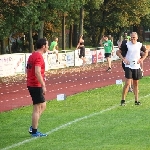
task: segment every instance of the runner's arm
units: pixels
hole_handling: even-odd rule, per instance
[[[116,55],[123,61],[126,59],[122,56],[122,51],[120,49],[116,51]]]
[[[142,45],[141,50],[142,54],[141,58],[142,62],[148,55],[148,51],[145,46]]]

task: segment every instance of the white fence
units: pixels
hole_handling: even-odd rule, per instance
[[[15,54],[10,54],[0,55],[0,77],[13,76],[19,74],[25,74],[25,68],[27,63],[28,57],[32,54],[28,53],[13,53]],[[66,52],[62,53],[59,53],[58,58],[58,62],[56,62],[56,54],[47,54],[47,53],[43,55],[45,63],[45,70],[47,71],[51,69],[56,69],[68,67],[73,66],[78,66],[82,65],[82,60],[79,58],[78,53],[79,55],[79,50],[72,51],[68,51],[62,50]],[[104,56],[104,51],[103,47],[99,47],[98,50],[92,50],[89,48],[85,48],[85,56],[88,64],[103,62],[105,61]],[[117,55],[116,57],[116,51],[118,50],[118,46],[114,46],[114,53],[112,57],[112,60],[116,60],[119,59]]]

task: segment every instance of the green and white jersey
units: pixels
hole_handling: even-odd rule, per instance
[[[104,41],[103,44],[105,52],[106,53],[111,53],[112,51],[113,44],[109,39],[108,41]]]

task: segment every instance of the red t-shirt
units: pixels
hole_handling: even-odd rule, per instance
[[[41,85],[37,79],[37,77],[35,75],[35,66],[37,66],[41,67],[41,74],[44,80],[45,65],[45,63],[42,55],[38,52],[33,52],[29,57],[27,63],[27,86],[34,87],[41,87]]]

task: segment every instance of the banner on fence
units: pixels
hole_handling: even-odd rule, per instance
[[[66,55],[66,65],[67,67],[74,66],[75,57],[74,56],[74,51],[72,52],[67,52]]]
[[[116,54],[117,49],[118,51],[118,46],[114,46],[113,50],[112,59],[113,61],[119,59],[119,58]]]
[[[67,57],[66,59],[66,53],[59,53],[58,56],[58,64],[59,68],[65,68],[67,66],[66,61]]]
[[[18,74],[24,74],[28,59],[31,54],[32,53],[17,53],[13,54],[10,54],[0,55],[0,77],[12,76]],[[74,51],[65,51],[65,53],[59,53],[58,56],[58,62],[56,62],[56,54],[49,54],[47,53],[43,54],[43,56],[45,63],[45,70],[47,71],[51,69],[56,69],[63,68],[71,66],[81,66],[83,62],[82,59],[79,58],[80,50],[81,49],[78,49]],[[88,64],[95,63],[104,62],[104,48],[102,47],[98,47],[97,50],[88,48],[85,48],[85,56],[87,63]],[[120,58],[116,55],[116,51],[118,50],[118,46],[114,46],[114,55],[112,56],[112,60],[116,60]]]
[[[79,57],[80,51],[80,49],[78,49],[74,51],[75,55],[75,59],[74,64],[76,66],[81,66],[83,62]]]
[[[26,66],[25,54],[23,53],[14,53],[16,54],[12,54],[13,61],[14,71],[15,74],[25,74],[25,64]]]
[[[5,54],[7,55],[0,55],[0,77],[10,76],[15,74],[14,65],[13,60],[13,56],[9,54]]]
[[[97,50],[97,62],[104,62],[104,49],[99,49],[101,50]]]
[[[91,50],[92,59],[92,63],[97,63],[97,52],[98,51],[94,50],[92,52]]]
[[[85,48],[85,56],[86,62],[87,64],[91,64],[92,62],[92,54],[90,48]]]
[[[57,57],[56,58],[56,54],[48,54],[47,57],[47,62],[49,71],[51,69],[58,69],[59,67],[56,61]]]

